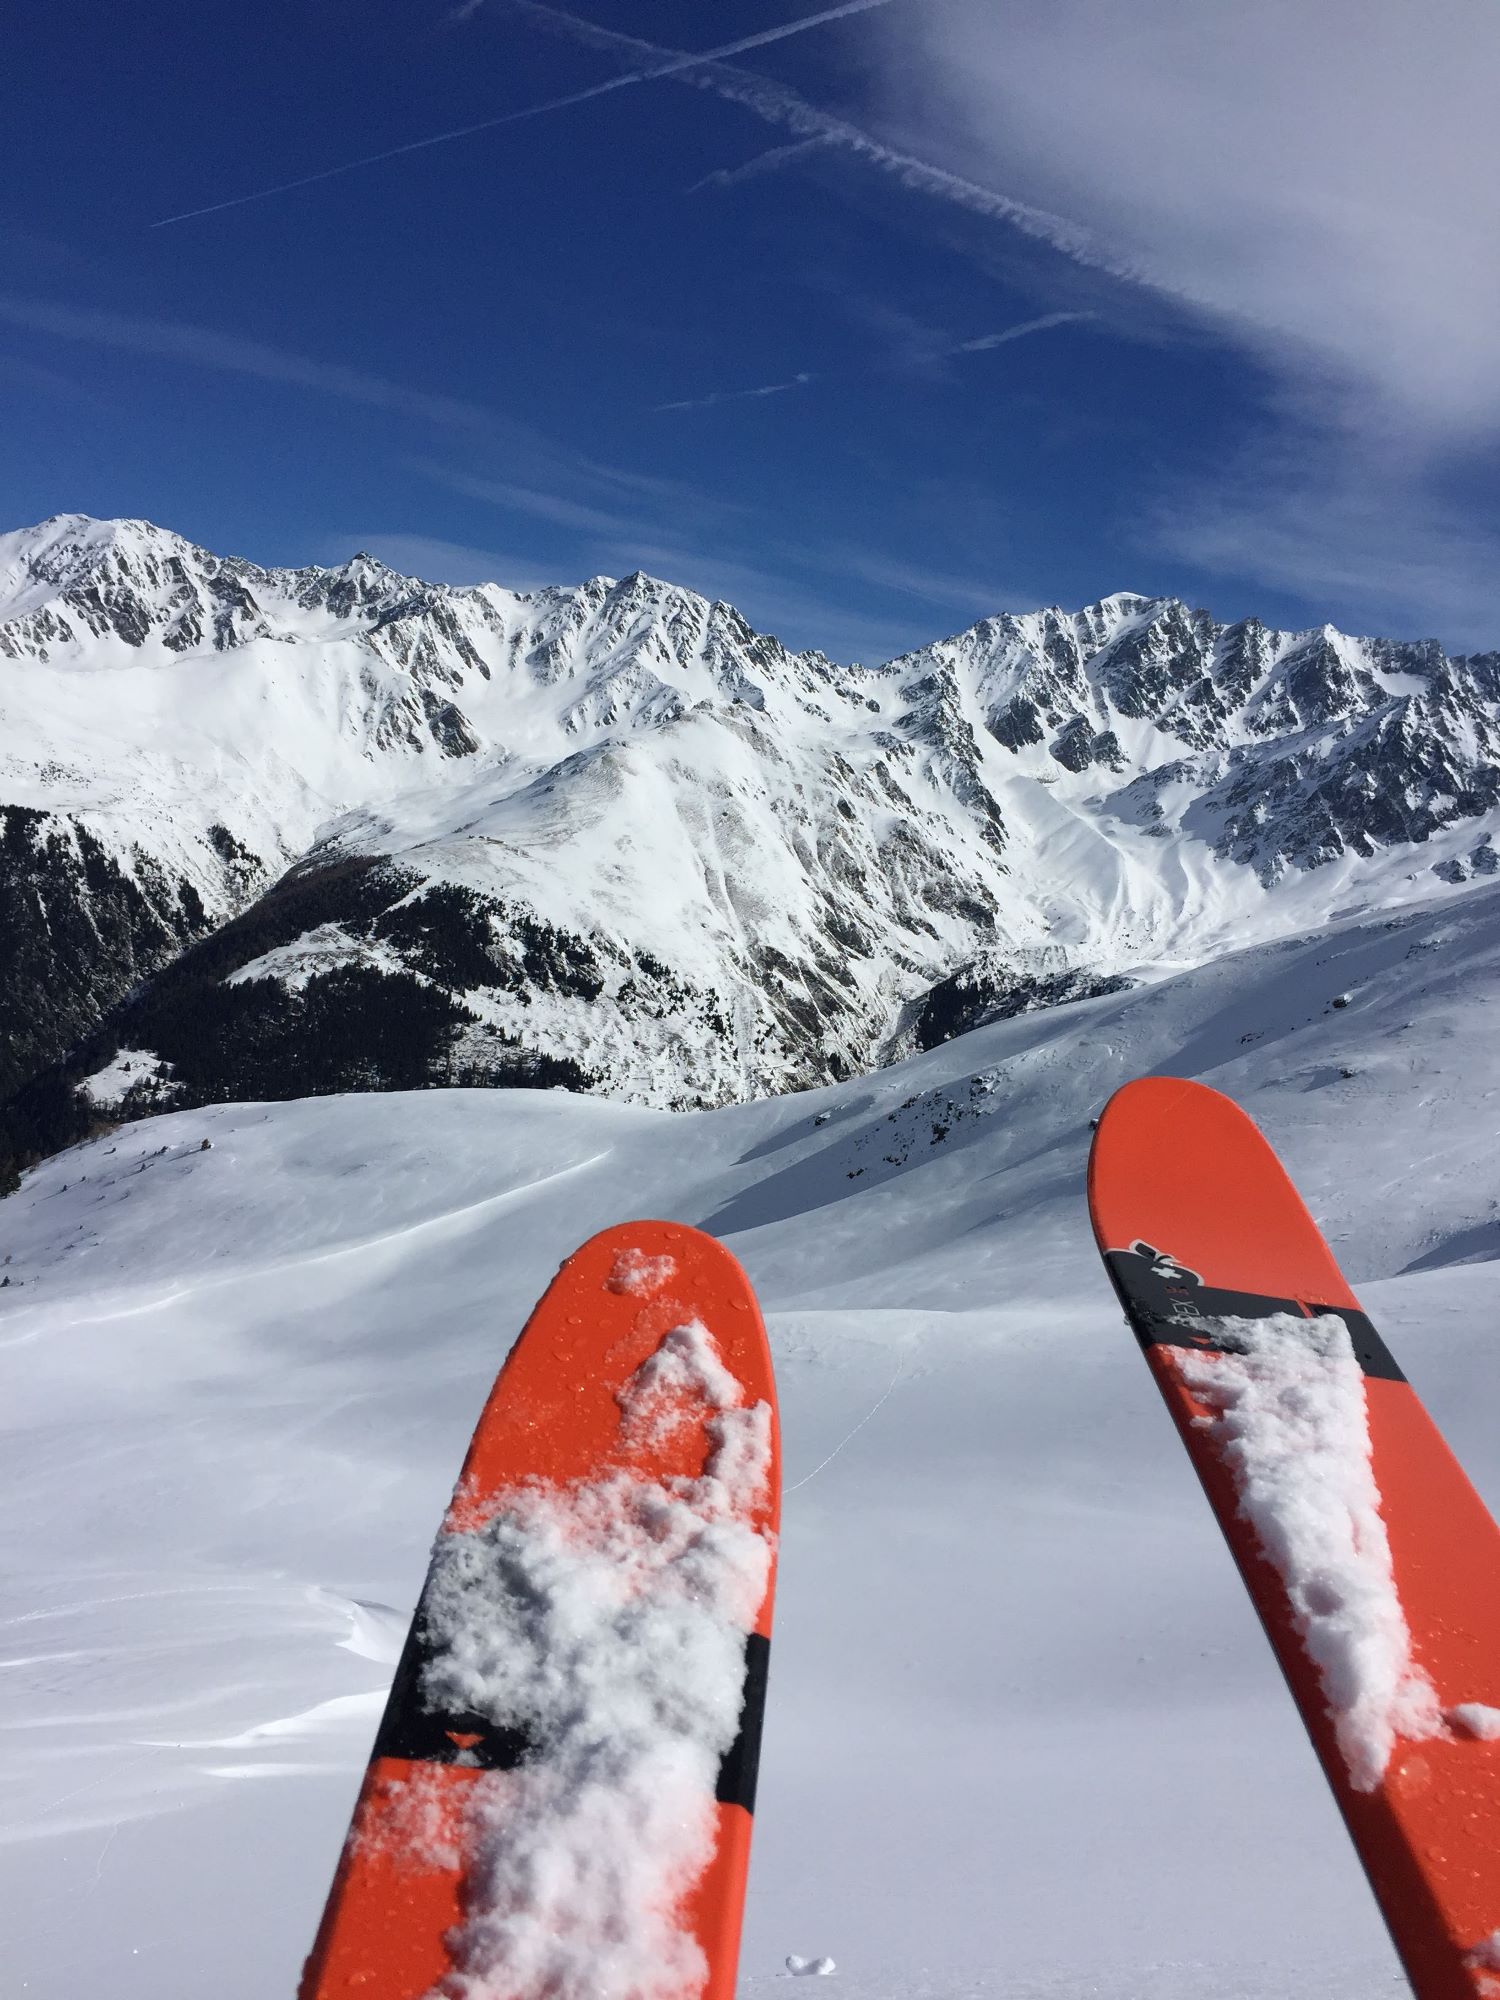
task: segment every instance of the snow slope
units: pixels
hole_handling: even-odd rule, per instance
[[[722,1103],[833,1080],[929,1042],[922,1011],[934,988],[977,961],[1000,997],[1046,963],[1145,978],[1356,911],[1408,903],[1500,870],[1500,654],[1449,661],[1436,646],[1222,624],[1173,600],[1116,595],[1084,609],[999,617],[879,667],[842,666],[753,632],[735,610],[640,574],[529,593],[429,585],[361,556],[336,569],[269,570],[204,550],[147,523],[65,516],[0,539],[0,912],[19,942],[0,999],[29,1041],[13,1078],[0,1048],[0,1099],[133,990],[144,997],[89,1063],[108,1071],[120,1041],[166,1060],[186,1103],[266,1093],[329,992],[354,1045],[303,1087],[340,1089],[360,1080],[531,1080],[539,1057],[575,1086],[666,1108]],[[395,1071],[373,1023],[403,980],[410,1005],[390,1041],[426,1040],[419,1075]],[[242,1063],[251,1044],[273,1051],[262,1076]]]
[[[1430,908],[1241,953],[1144,988],[990,1026],[879,1074],[806,1095],[678,1115],[557,1093],[458,1091],[220,1106],[147,1120],[45,1163],[0,1208],[0,1423],[4,1424],[3,1833],[6,1989],[61,2000],[256,2000],[290,1992],[319,1909],[434,1528],[489,1379],[556,1262],[588,1232],[648,1212],[708,1226],[745,1261],[767,1307],[782,1388],[788,1496],[742,1990],[769,1994],[787,1956],[831,1955],[850,2000],[1190,2000],[1361,1999],[1400,1988],[1400,1975],[1264,1642],[1093,1252],[1082,1197],[1089,1120],[1116,1083],[1151,1070],[1203,1077],[1247,1105],[1280,1149],[1375,1319],[1492,1505],[1500,1501],[1500,1380],[1492,1351],[1499,1240],[1500,887],[1484,886]]]

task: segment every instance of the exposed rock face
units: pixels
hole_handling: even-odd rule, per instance
[[[176,958],[183,949],[211,926],[196,886],[185,878],[174,882],[148,852],[136,851],[122,861],[108,851],[83,821],[29,807],[0,805],[0,1101],[61,1055],[89,1030],[113,1001]]]
[[[911,1010],[909,1034],[911,1052],[925,1051],[992,1022],[1125,990],[1133,983],[1123,974],[1105,975],[1067,966],[1061,951],[1039,951],[1016,958],[988,952],[931,988]]]
[[[362,556],[336,569],[270,570],[205,551],[148,524],[63,517],[0,542],[0,1096],[71,1050],[69,1076],[104,1068],[120,1046],[155,1053],[180,1099],[449,1081],[562,1082],[665,1106],[703,1104],[820,1083],[1017,1006],[1055,1003],[1164,960],[1179,962],[1363,905],[1450,891],[1492,869],[1500,796],[1500,656],[1448,660],[1438,647],[1222,624],[1176,601],[1114,596],[1082,610],[997,617],[879,668],[843,667],[753,632],[738,612],[641,575],[531,593],[425,585]]]

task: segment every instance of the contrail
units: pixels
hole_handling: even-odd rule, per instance
[[[637,63],[649,62],[651,75],[681,74],[687,85],[707,90],[802,139],[819,138],[844,149],[891,176],[904,187],[1012,226],[1082,264],[1136,284],[1149,282],[1137,271],[1108,256],[1087,231],[1064,217],[1030,205],[888,145],[848,121],[818,109],[790,89],[765,77],[722,64],[711,51],[694,58],[609,29],[540,0],[509,0],[533,19],[600,49],[616,49]]]
[[[889,174],[908,189],[953,203],[990,219],[1004,221],[1086,265],[1115,270],[1097,250],[1087,232],[1065,218],[1021,202],[877,140],[849,122],[820,111],[785,87],[747,73],[720,67],[710,76],[686,79],[803,137],[821,136]]]
[[[433,134],[285,182],[158,219],[149,226],[159,228],[269,198],[412,153],[581,104],[617,90],[666,77],[788,38],[823,24],[892,4],[890,0],[842,0],[842,4],[698,53],[669,51],[603,30],[587,35],[594,25],[542,6],[524,10],[550,16],[599,45],[626,45],[653,57],[651,64],[574,93],[474,123]]]
[[[1059,311],[1019,323],[1004,330],[963,341],[949,351],[954,354],[987,351],[1032,334],[1066,324],[1094,319],[1098,316],[1090,311]]]
[[[774,147],[735,167],[714,170],[687,188],[686,192],[691,195],[711,186],[728,188],[777,171],[791,160],[828,146],[831,142],[827,135],[820,134],[807,138],[796,139],[787,144]]]
[[[1096,319],[1097,315],[1090,311],[1060,311],[1028,320],[999,331],[955,343],[941,350],[942,357],[987,351],[1034,334],[1066,324]],[[829,378],[810,371],[803,371],[786,381],[744,389],[712,392],[702,397],[673,401],[654,406],[654,413],[689,411],[709,408],[734,400],[770,397]]]
[[[713,392],[703,397],[670,402],[655,406],[655,413],[703,409],[734,400],[768,398],[808,384],[817,378],[810,372],[800,372],[789,380],[751,388]]]

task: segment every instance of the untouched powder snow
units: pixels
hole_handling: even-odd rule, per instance
[[[765,1402],[744,1409],[742,1385],[722,1364],[708,1330],[697,1324],[670,1331],[620,1394],[624,1432],[654,1440],[685,1422],[701,1423],[715,1444],[701,1477],[656,1481],[621,1472],[594,1483],[558,1487],[535,1481],[505,1495],[484,1525],[439,1537],[423,1607],[432,1657],[419,1687],[430,1710],[475,1715],[522,1734],[533,1747],[518,1770],[480,1775],[469,1792],[463,1850],[478,1857],[454,1951],[457,1967],[439,1991],[464,2000],[695,2000],[707,1972],[702,1950],[683,1922],[683,1901],[713,1856],[717,1767],[737,1736],[747,1639],[764,1596],[773,1548],[748,1518],[764,1497],[770,1463],[771,1411]],[[427,1839],[419,1778],[411,1831]]]
[[[1311,1318],[1280,1314],[1264,1318],[1214,1318],[1214,1337],[1236,1351],[1212,1354],[1172,1349],[1180,1378],[1216,1416],[1195,1419],[1211,1428],[1235,1477],[1240,1506],[1286,1588],[1298,1630],[1317,1668],[1352,1784],[1360,1791],[1373,1791],[1384,1776],[1397,1736],[1419,1738],[1441,1732],[1441,1713],[1435,1690],[1413,1662],[1410,1631],[1401,1605],[1372,1465],[1364,1377],[1345,1323],[1332,1314]]]

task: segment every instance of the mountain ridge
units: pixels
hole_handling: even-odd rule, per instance
[[[1500,810],[1500,653],[1448,658],[1439,646],[1220,621],[1177,600],[1118,591],[1082,609],[1003,613],[872,668],[791,651],[733,609],[641,573],[534,591],[428,584],[360,554],[336,568],[273,569],[214,554],[151,524],[66,515],[0,538],[0,918],[12,941],[0,1099],[43,1088],[54,1108],[126,1047],[152,1059],[162,1102],[442,1081],[557,1083],[679,1109],[806,1087],[871,1067],[952,1028],[1310,927],[1334,912],[1420,900],[1495,872]]]

